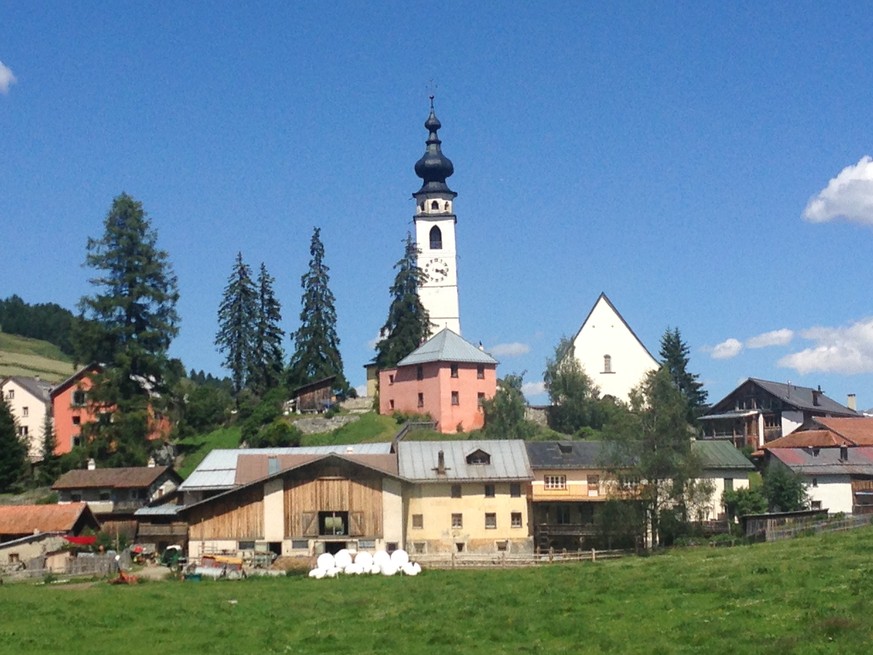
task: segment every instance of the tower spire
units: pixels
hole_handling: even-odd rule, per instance
[[[453,198],[458,195],[450,189],[446,183],[446,179],[454,173],[453,163],[442,153],[440,140],[438,134],[441,124],[436,116],[434,106],[434,96],[430,94],[430,111],[424,126],[429,132],[426,142],[426,150],[424,154],[416,163],[414,168],[416,175],[422,179],[422,187],[413,195],[418,199],[420,195],[433,193],[446,194]]]

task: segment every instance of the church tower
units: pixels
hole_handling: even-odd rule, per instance
[[[432,95],[430,101],[430,113],[424,125],[429,133],[426,143],[426,153],[415,163],[415,174],[422,179],[422,187],[412,195],[416,203],[416,212],[414,217],[415,239],[419,249],[418,264],[426,276],[419,293],[422,303],[429,313],[432,335],[446,327],[460,335],[460,327],[455,233],[456,217],[453,211],[453,201],[457,194],[447,186],[446,179],[453,174],[453,163],[441,152],[441,143],[437,133],[442,126],[435,114]]]

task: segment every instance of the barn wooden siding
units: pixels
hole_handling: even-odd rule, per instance
[[[382,479],[375,474],[369,475],[359,469],[343,466],[332,466],[320,471],[320,477],[313,480],[291,477],[285,479],[284,501],[285,515],[285,533],[287,538],[316,537],[319,530],[318,513],[328,511],[349,512],[349,536],[381,538],[383,533],[382,516]]]
[[[222,498],[192,509],[189,518],[189,541],[222,539],[237,540],[249,540],[264,539],[264,528],[263,485],[256,486],[230,494]]]

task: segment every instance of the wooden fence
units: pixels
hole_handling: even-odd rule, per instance
[[[596,550],[592,549],[583,551],[555,551],[544,553],[500,553],[480,554],[476,553],[424,554],[412,555],[412,558],[423,566],[442,569],[524,567],[553,564],[587,562],[619,558],[629,554],[629,551],[613,550]]]
[[[826,532],[834,532],[850,530],[869,525],[873,522],[873,514],[865,514],[861,515],[850,515],[840,518],[815,519],[803,521],[797,521],[789,525],[770,528],[766,530],[766,541],[772,541],[793,538],[810,534],[816,534]]]

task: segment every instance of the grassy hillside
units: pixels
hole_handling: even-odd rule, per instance
[[[37,376],[49,382],[59,382],[70,376],[74,371],[72,360],[55,346],[47,342],[8,334],[0,332],[0,377],[11,375],[17,375],[33,377]]]
[[[868,553],[873,531],[869,529],[738,548],[675,550],[659,556],[516,570],[428,571],[415,578],[370,576],[317,580],[301,577],[222,582],[154,582],[132,587],[96,583],[91,586],[8,584],[0,586],[0,607],[7,608],[0,630],[4,652],[24,654],[53,652],[124,653],[326,653],[363,655],[389,653],[444,654],[713,653],[799,654],[804,653],[869,653],[873,632],[868,603],[873,591],[873,570]]]

